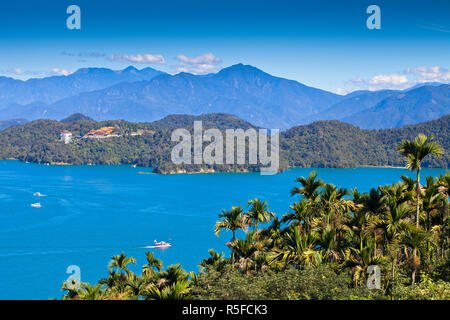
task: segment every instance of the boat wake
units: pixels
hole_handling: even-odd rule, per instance
[[[154,248],[166,248],[171,247],[171,245],[167,245],[165,246],[145,246],[142,248],[149,248],[147,249]]]

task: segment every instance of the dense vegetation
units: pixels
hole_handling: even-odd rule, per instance
[[[360,193],[357,189],[347,190],[320,180],[314,170],[309,176],[296,179],[299,185],[291,189],[291,195],[299,198],[281,218],[270,211],[268,202],[257,199],[248,200],[247,209],[240,205],[221,212],[214,229],[218,237],[222,231],[231,231],[232,238],[226,245],[232,252],[228,258],[210,248],[209,257],[200,262],[200,273],[187,272],[178,264],[163,268],[162,262],[149,252],[141,274],[135,274],[129,268],[129,264],[136,264],[136,260],[123,254],[113,256],[109,266],[109,274],[93,286],[87,283],[65,282],[62,288],[65,292],[64,299],[446,299],[450,299],[450,221],[449,208],[450,172],[438,177],[426,177],[426,184],[421,185],[420,181],[402,175],[400,182],[372,189],[368,192]],[[405,159],[409,170],[416,171],[419,178],[423,162],[430,157],[439,157],[443,152],[442,148],[428,137],[420,135],[413,140],[405,140],[398,145],[398,151]],[[375,265],[380,271],[379,282],[372,270]],[[238,239],[237,234],[243,231],[245,236]]]
[[[259,171],[259,165],[248,165],[248,156],[246,165],[194,165],[190,164],[176,165],[171,161],[171,150],[176,143],[170,141],[173,128],[185,127],[192,132],[193,120],[203,120],[203,129],[215,127],[221,130],[238,128],[247,129],[256,127],[234,116],[225,114],[208,114],[200,116],[175,115],[152,123],[132,123],[124,121],[109,121],[97,122],[81,115],[75,115],[61,122],[50,120],[37,120],[22,126],[18,126],[0,131],[0,159],[12,158],[37,163],[100,164],[135,164],[146,167],[155,167],[155,172],[164,173],[213,171]],[[385,130],[365,130],[337,121],[319,121],[308,125],[295,127],[280,134],[280,170],[285,170],[288,166],[345,168],[363,166],[403,166],[403,160],[394,147],[402,139],[411,139],[419,133],[435,136],[445,151],[450,149],[449,125],[450,115],[440,119],[420,124]],[[76,136],[85,134],[92,129],[97,129],[104,126],[114,126],[121,137],[101,139],[84,139],[65,144],[59,140],[59,133],[65,129],[70,131]],[[449,167],[450,160],[449,155],[446,151],[442,158],[424,159],[423,167]]]
[[[435,167],[448,168],[450,163],[449,153],[450,147],[450,114],[439,119],[414,125],[410,125],[398,128],[378,130],[363,130],[351,125],[337,121],[320,121],[304,126],[295,127],[284,132],[279,145],[290,166],[307,167],[320,167],[343,168],[365,166],[403,166],[404,162],[400,154],[396,153],[396,146],[401,140],[412,139],[420,133],[436,137],[436,140],[446,151],[442,158],[429,158],[424,160],[423,167]]]

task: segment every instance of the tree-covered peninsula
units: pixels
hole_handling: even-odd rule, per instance
[[[221,130],[240,128],[244,130],[257,127],[234,116],[226,114],[207,114],[199,116],[174,115],[152,123],[133,123],[125,121],[107,121],[97,122],[81,115],[75,115],[61,121],[47,120],[39,120],[5,129],[0,131],[0,159],[16,159],[35,163],[66,164],[131,164],[146,167],[153,167],[156,173],[202,172],[259,171],[261,165],[250,165],[247,156],[245,165],[207,164],[185,164],[175,165],[171,160],[171,151],[176,143],[171,141],[171,132],[177,128],[185,128],[193,132],[193,121],[201,119],[204,129],[217,128]],[[357,127],[337,121],[320,121],[307,125],[294,127],[280,134],[280,171],[290,166],[303,167],[320,167],[343,168],[366,166],[403,166],[403,160],[395,148],[396,144],[405,139],[411,139],[420,133],[436,137],[436,141],[447,151],[450,147],[449,127],[450,115],[439,119],[423,123],[393,129],[373,130],[363,130]],[[444,152],[443,157],[424,160],[423,166],[448,168],[450,161],[448,152]],[[91,132],[105,127],[114,127],[114,134],[107,138],[82,138]],[[74,137],[71,142],[66,144],[60,141],[60,135],[66,129]]]

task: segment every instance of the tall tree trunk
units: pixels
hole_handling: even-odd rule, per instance
[[[394,281],[395,277],[395,264],[396,260],[394,257],[392,264],[392,281]]]
[[[415,283],[416,273],[416,264],[415,264],[416,262],[417,248],[414,248],[413,255],[413,263],[412,280],[412,285],[416,284]]]
[[[416,199],[416,227],[419,228],[420,207],[420,169],[417,169],[417,177],[416,194],[417,192]],[[417,248],[414,248],[413,255],[414,263],[412,275],[412,282],[413,286],[415,284],[416,268],[415,264],[417,255]]]
[[[231,257],[232,269],[234,269],[235,259],[234,251],[232,248]],[[233,230],[232,231],[233,233],[232,242],[234,242],[235,238],[235,232],[237,231]]]
[[[416,226],[419,227],[419,219],[420,201],[420,169],[418,169],[417,172],[417,180],[416,191],[417,195],[416,202]]]
[[[374,257],[378,256],[377,255],[377,249],[376,234],[376,230],[374,230]]]

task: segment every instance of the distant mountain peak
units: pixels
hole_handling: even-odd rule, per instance
[[[135,71],[133,72],[139,71],[138,69],[133,66],[129,65],[131,66],[129,66],[126,68],[120,71],[123,72],[131,72]]]
[[[265,73],[265,72],[251,65],[246,65],[242,63],[238,63],[222,69],[222,70],[219,71],[220,74],[220,72],[233,71],[256,71]]]
[[[445,83],[439,82],[423,82],[425,83],[420,83],[413,86],[409,88],[405,89],[405,91],[408,91],[416,89],[422,87],[431,86],[429,87],[434,87],[438,86],[445,85]]]
[[[81,68],[75,71],[72,75],[76,75],[92,73],[105,72],[110,72],[111,70],[106,68],[92,67],[88,67],[86,68]]]
[[[86,121],[95,122],[95,120],[91,118],[80,113],[75,113],[64,119],[59,122],[66,123],[71,123],[81,121]]]

